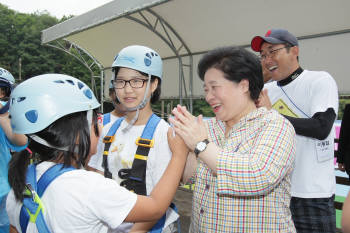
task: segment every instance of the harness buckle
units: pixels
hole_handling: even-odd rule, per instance
[[[32,199],[35,203],[35,199],[36,193],[34,189],[30,183],[29,183],[25,185],[26,187],[25,192],[24,190],[24,195],[32,198]]]
[[[103,139],[103,143],[112,143],[114,140],[114,135],[112,136],[105,136]]]
[[[136,140],[136,145],[145,147],[152,148],[154,145],[154,140],[146,139],[139,137]]]
[[[131,169],[126,169],[126,168],[124,169],[120,169],[118,172],[118,174],[119,178],[123,179],[127,179],[130,175],[131,171]]]
[[[35,224],[39,214],[44,211],[44,206],[40,198],[30,183],[29,183],[25,185],[26,189],[24,195],[25,193],[25,196],[31,197],[32,201],[33,202],[29,202],[27,206],[25,206],[25,208],[29,216],[29,221]]]

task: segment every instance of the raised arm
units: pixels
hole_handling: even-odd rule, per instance
[[[9,113],[7,112],[3,114],[0,114],[0,126],[3,130],[6,136],[11,143],[17,146],[23,146],[27,144],[27,138],[26,136],[22,134],[18,134],[14,133],[11,127],[9,116]]]
[[[170,148],[172,152],[172,157],[170,162],[167,168],[162,177],[152,191],[149,197],[140,195],[138,195],[136,203],[131,211],[125,220],[129,222],[135,222],[152,221],[157,220],[162,217],[165,212],[169,206],[175,194],[179,184],[185,165],[186,160],[188,153],[188,149],[182,139],[177,135],[174,138],[171,127],[168,132],[168,140]]]

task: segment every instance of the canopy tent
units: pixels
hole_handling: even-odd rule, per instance
[[[203,97],[202,84],[196,73],[197,63],[203,53],[218,46],[235,45],[249,47],[252,37],[256,35],[263,35],[270,28],[285,28],[298,37],[300,45],[300,60],[302,67],[306,69],[325,70],[332,74],[337,82],[340,93],[350,93],[350,80],[347,76],[347,68],[350,64],[350,48],[348,44],[350,40],[350,0],[311,0],[307,1],[301,0],[288,1],[284,0],[189,0],[115,0],[86,13],[75,17],[42,31],[42,44],[52,44],[61,38],[81,48],[91,56],[105,73],[106,80],[110,77],[110,67],[114,57],[123,47],[134,44],[144,45],[155,49],[164,60],[164,80],[162,84],[162,98],[172,98],[189,99]]]

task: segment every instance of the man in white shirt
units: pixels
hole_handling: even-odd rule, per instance
[[[322,71],[313,71],[303,70],[299,64],[299,50],[297,38],[285,29],[272,29],[267,32],[265,36],[255,36],[251,42],[251,47],[254,51],[259,52],[262,66],[268,70],[274,81],[266,84],[257,105],[276,109],[290,121],[294,127],[297,134],[297,145],[295,169],[292,174],[292,199],[290,205],[293,219],[297,232],[336,232],[336,222],[334,204],[335,180],[333,159],[334,155],[334,133],[333,124],[338,111],[338,91],[336,83],[329,73]]]

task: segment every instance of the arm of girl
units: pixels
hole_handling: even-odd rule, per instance
[[[157,220],[162,217],[165,212],[169,206],[175,194],[181,178],[185,165],[186,160],[188,153],[188,149],[186,145],[182,139],[177,135],[174,138],[171,127],[168,132],[168,140],[170,148],[172,152],[172,157],[170,162],[167,168],[162,177],[152,191],[150,196],[146,196],[138,195],[136,203],[133,208],[128,215],[125,221],[131,222],[150,221]]]
[[[27,138],[26,136],[22,134],[18,134],[14,133],[11,126],[8,112],[7,112],[3,114],[0,114],[0,126],[3,130],[6,136],[11,143],[18,146],[23,146],[27,144]]]

